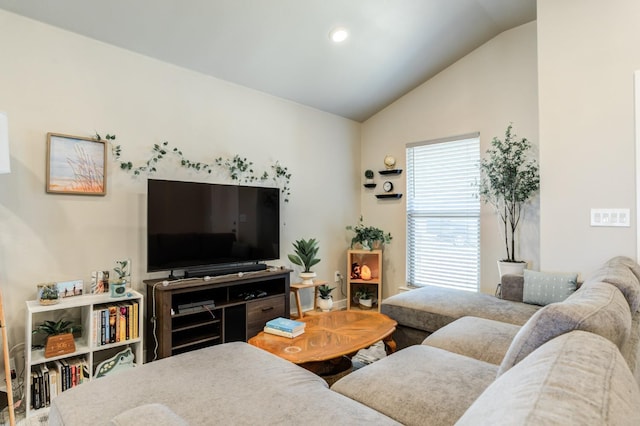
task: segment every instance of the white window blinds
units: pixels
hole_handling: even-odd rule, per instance
[[[475,195],[477,191],[475,184],[479,179],[479,133],[457,137],[407,145],[407,279],[409,284],[418,286],[433,285],[477,291],[479,286],[480,224],[480,201]]]

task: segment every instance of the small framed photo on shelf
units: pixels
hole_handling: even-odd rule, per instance
[[[69,297],[81,295],[83,294],[83,279],[78,279],[80,280],[76,280],[61,282],[57,282],[56,284],[58,288],[59,296],[60,298],[64,298]]]
[[[109,285],[109,270],[105,271],[93,271],[91,274],[91,294],[107,293]]]
[[[90,195],[106,195],[106,157],[107,149],[106,142],[93,139],[53,133],[47,133],[46,193]]]

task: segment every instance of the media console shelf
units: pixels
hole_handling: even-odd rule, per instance
[[[277,317],[289,317],[290,307],[290,269],[280,269],[275,271],[261,271],[240,273],[208,278],[194,278],[172,281],[160,279],[143,281],[147,287],[147,331],[146,344],[147,362],[213,345],[234,341],[246,341],[262,330],[266,322]]]

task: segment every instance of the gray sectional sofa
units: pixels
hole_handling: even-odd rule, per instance
[[[414,290],[389,298],[382,303],[382,311],[397,320],[399,340],[406,339],[404,348],[377,362],[357,370],[337,381],[330,389],[322,379],[294,365],[244,343],[229,343],[167,358],[66,391],[51,402],[50,425],[275,424],[304,424],[511,425],[640,425],[640,392],[638,385],[640,267],[628,257],[611,259],[566,300],[541,307],[480,294],[434,288]]]

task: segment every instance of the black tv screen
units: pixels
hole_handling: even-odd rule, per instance
[[[209,266],[265,261],[279,258],[279,222],[279,188],[273,188],[148,179],[147,225],[147,272],[192,268],[197,269]]]

